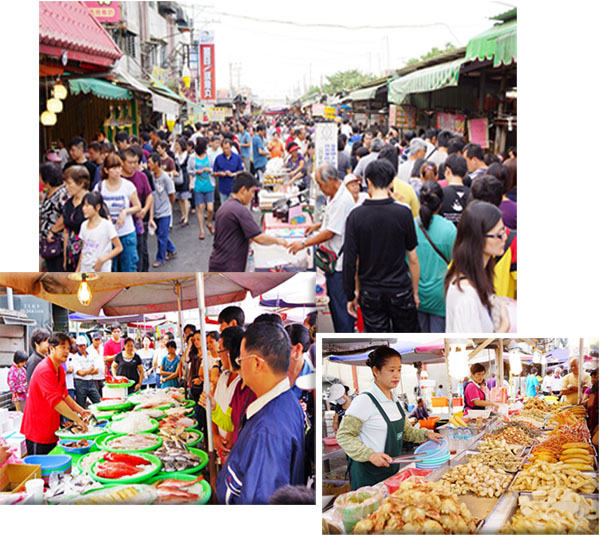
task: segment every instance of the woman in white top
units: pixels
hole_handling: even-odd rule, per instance
[[[133,215],[142,210],[135,186],[128,180],[122,178],[122,160],[118,155],[112,153],[107,155],[103,163],[101,174],[102,181],[94,188],[100,192],[107,207],[112,221],[115,226],[119,238],[124,250],[112,260],[112,271],[129,272],[137,271],[138,256],[137,251],[137,241]]]
[[[352,490],[365,486],[372,486],[395,474],[401,465],[390,463],[393,459],[401,454],[404,437],[410,442],[424,442],[429,439],[438,442],[442,436],[426,429],[415,429],[409,422],[405,412],[392,390],[397,387],[401,376],[401,355],[395,350],[387,346],[380,346],[369,354],[367,366],[371,367],[374,377],[373,385],[353,399],[345,414],[336,436],[338,443],[344,450],[349,458],[350,481]]]
[[[507,308],[499,302],[495,293],[493,280],[496,257],[503,256],[506,237],[505,228],[502,219],[502,212],[493,204],[481,201],[474,201],[468,204],[459,224],[450,267],[445,279],[446,313],[446,332],[490,333],[495,332],[507,332],[510,326]]]
[[[152,343],[151,335],[145,334],[142,339],[142,348],[137,351],[138,354],[142,360],[142,364],[144,368],[144,378],[142,382],[142,386],[146,386],[148,388],[151,386],[155,386],[156,382],[155,374],[153,369],[154,351],[150,346]]]

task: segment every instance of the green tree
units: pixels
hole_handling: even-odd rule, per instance
[[[456,50],[456,48],[451,42],[446,43],[444,50],[437,47],[433,47],[428,53],[422,55],[418,58],[412,58],[407,61],[406,65],[408,66],[428,60],[432,59],[440,55]]]
[[[327,94],[334,93],[341,90],[351,90],[355,89],[364,83],[375,79],[374,75],[368,73],[366,74],[356,69],[345,71],[339,71],[332,75],[326,77],[327,82],[322,87],[322,91]]]

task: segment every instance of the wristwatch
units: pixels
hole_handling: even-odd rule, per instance
[[[303,248],[306,248],[307,247],[306,243],[306,239],[303,239],[302,242]]]

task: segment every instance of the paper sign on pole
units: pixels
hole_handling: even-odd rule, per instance
[[[479,144],[482,148],[488,148],[489,143],[488,132],[488,122],[486,117],[481,119],[475,119],[469,120],[469,140],[470,142]]]
[[[326,123],[317,123],[315,129],[315,170],[319,168],[319,166],[325,163],[331,164],[337,168],[337,124],[328,122]]]

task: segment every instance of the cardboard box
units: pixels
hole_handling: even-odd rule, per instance
[[[41,479],[41,465],[19,464],[13,464],[9,463],[0,468],[0,493],[7,494],[5,493],[11,494],[17,492],[25,492],[25,482],[31,479]]]

